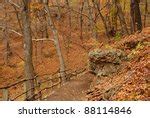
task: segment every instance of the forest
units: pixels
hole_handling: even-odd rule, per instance
[[[0,0],[0,81],[0,100],[3,101],[132,101],[137,101],[139,100],[146,101],[150,100],[150,29],[150,0]]]

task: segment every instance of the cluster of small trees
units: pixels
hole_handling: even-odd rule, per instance
[[[37,16],[35,18],[36,20],[37,18],[44,28],[41,32],[42,35],[41,40],[45,37],[47,41],[49,37],[48,29],[50,29],[53,35],[54,39],[53,41],[56,48],[60,64],[60,73],[63,82],[66,81],[65,72],[65,65],[59,42],[59,36],[57,27],[55,25],[53,15],[59,22],[63,16],[63,10],[66,9],[66,10],[69,29],[68,34],[71,39],[73,23],[72,21],[73,17],[73,14],[77,14],[77,20],[79,21],[80,37],[83,40],[83,31],[84,23],[89,24],[86,26],[90,27],[90,31],[92,35],[93,39],[98,40],[98,29],[97,22],[102,22],[105,32],[106,36],[109,38],[114,35],[118,28],[118,20],[120,23],[120,27],[123,35],[128,35],[138,30],[139,32],[142,30],[142,26],[141,15],[139,6],[140,0],[130,0],[130,8],[131,20],[130,31],[129,29],[125,17],[122,5],[121,0],[104,0],[106,1],[98,0],[83,0],[75,1],[76,5],[73,5],[74,0],[14,0],[3,0],[2,5],[3,3],[3,8],[5,16],[3,22],[4,20],[3,32],[4,36],[3,41],[4,39],[5,52],[4,56],[5,64],[8,64],[8,57],[11,51],[9,44],[9,38],[8,33],[9,31],[7,17],[8,19],[9,14],[8,10],[6,6],[10,6],[14,9],[20,30],[17,33],[14,29],[13,32],[23,36],[24,57],[25,67],[24,65],[25,71],[25,78],[30,81],[26,81],[26,88],[32,90],[27,93],[27,98],[34,99],[29,97],[34,94],[34,68],[32,58],[32,49],[33,45],[32,42],[34,33],[33,28],[31,21],[32,17],[33,17],[32,13]],[[55,7],[57,12],[52,13],[50,7]],[[146,0],[145,1],[145,14],[147,11],[148,5]],[[33,5],[35,5],[36,10],[33,10]],[[127,2],[124,2],[124,6],[125,4]],[[103,11],[105,8],[105,12]],[[97,20],[102,19],[99,21]],[[146,21],[146,15],[145,18]],[[85,20],[86,17],[86,22]]]

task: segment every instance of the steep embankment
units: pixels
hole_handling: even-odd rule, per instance
[[[150,51],[150,28],[145,28],[142,33],[129,36],[130,37],[125,37],[125,38],[118,42],[116,42],[110,45],[109,48],[115,49],[119,49],[125,52],[127,56],[127,60],[122,62],[121,64],[122,68],[117,71],[118,72],[112,74],[111,76],[101,77],[97,77],[97,84],[92,90],[87,93],[88,100],[150,100],[150,55],[149,57]]]

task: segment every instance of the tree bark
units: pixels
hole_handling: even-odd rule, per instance
[[[60,1],[56,0],[56,2],[58,10],[58,19],[62,18],[61,17],[61,9],[59,3],[59,2]]]
[[[148,4],[147,0],[145,0],[145,8],[144,21],[144,27],[146,27],[146,23],[148,10]]]
[[[95,3],[93,4],[95,4],[99,14],[102,20],[105,30],[106,35],[109,39],[110,37],[109,36],[109,32],[108,28],[107,23],[100,10],[100,7],[99,2],[95,1],[94,0]]]
[[[81,1],[80,14],[80,39],[83,40],[83,25],[84,21],[82,13],[83,13],[84,7],[84,1]]]
[[[30,90],[30,91],[26,93],[26,99],[29,100],[33,100],[35,99],[30,97],[34,95],[34,71],[32,57],[32,41],[31,30],[30,25],[29,12],[29,8],[30,0],[23,0],[23,4],[22,17],[23,30],[24,46],[24,52],[25,60],[24,58],[25,63],[24,65],[25,73],[25,77],[28,81],[27,80],[25,84],[26,90],[26,91],[29,90]]]
[[[129,35],[129,34],[127,26],[124,16],[120,2],[120,0],[113,0],[113,1],[115,4],[117,8],[117,14],[119,18],[120,22],[122,25],[122,32],[123,30],[125,34],[128,35]]]
[[[9,42],[9,38],[8,27],[8,16],[9,18],[7,11],[7,1],[5,0],[3,6],[4,4],[4,9],[5,15],[4,19],[5,19],[4,24],[4,28],[3,32],[4,30],[3,35],[3,41],[5,49],[4,50],[4,64],[7,65],[8,65],[8,60],[9,56],[11,53]]]
[[[130,4],[131,14],[131,18],[133,19],[131,19],[134,31],[136,31],[136,30],[140,32],[142,31],[142,25],[141,14],[139,5],[140,1],[141,0],[131,0]]]
[[[92,10],[90,5],[89,0],[85,0],[87,7],[89,19],[89,21],[92,33],[92,37],[97,40],[97,33],[94,21],[92,13]]]

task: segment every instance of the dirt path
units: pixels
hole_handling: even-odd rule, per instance
[[[54,91],[55,92],[46,99],[49,101],[75,101],[75,100],[77,101],[86,100],[86,92],[89,88],[90,90],[90,85],[92,81],[92,80],[94,77],[93,75],[89,73],[84,73],[86,74],[82,75],[79,77],[75,79],[73,79],[64,84],[63,86],[58,89]]]

